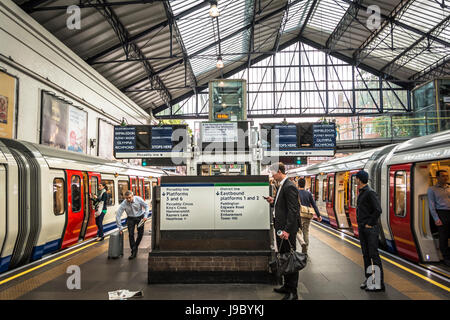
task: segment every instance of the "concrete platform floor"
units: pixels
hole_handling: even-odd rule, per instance
[[[107,260],[108,240],[92,244],[88,247],[8,282],[0,286],[0,300],[10,299],[31,300],[49,299],[66,300],[107,300],[109,291],[124,289],[132,291],[142,290],[145,296],[138,300],[279,300],[283,296],[273,292],[273,285],[237,284],[207,284],[147,285],[147,261],[151,238],[149,231],[151,223],[147,223],[137,258],[133,260],[127,260],[130,253],[127,232],[124,239],[125,248],[124,257],[114,260]],[[312,223],[310,233],[310,246],[309,250],[310,260],[306,268],[300,272],[298,291],[300,300],[415,300],[419,299],[450,300],[449,291],[441,288],[387,262],[383,262],[385,276],[386,292],[368,293],[359,288],[363,275],[362,258],[360,248]],[[81,289],[68,290],[67,282],[71,274],[67,273],[67,268],[73,265],[79,266],[81,271]]]

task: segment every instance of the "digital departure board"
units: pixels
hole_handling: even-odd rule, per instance
[[[261,131],[262,146],[264,150],[264,157],[277,156],[297,157],[306,156],[332,156],[335,154],[336,142],[336,130],[334,122],[330,124],[320,123],[288,123],[284,124],[280,123],[268,123],[260,125]]]
[[[248,121],[237,121],[235,122],[201,122],[201,133],[200,138],[203,151],[209,151],[213,153],[229,151],[249,151],[249,144],[248,137],[249,125]]]
[[[114,154],[117,159],[130,158],[184,158],[189,156],[187,140],[187,125],[164,125],[158,126],[138,125],[136,126],[114,126]]]

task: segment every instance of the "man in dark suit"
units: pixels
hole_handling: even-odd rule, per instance
[[[279,187],[275,199],[268,196],[267,201],[274,206],[274,227],[276,232],[282,231],[282,234],[276,238],[279,251],[281,253],[289,252],[290,248],[289,241],[295,251],[296,247],[296,235],[299,229],[300,223],[300,208],[298,200],[298,192],[294,183],[288,179],[285,173],[285,168],[284,164],[280,162],[272,165],[269,169],[274,179],[279,183]],[[297,289],[298,284],[299,272],[295,272],[284,276],[284,285],[280,288],[275,288],[274,291],[278,293],[284,293],[285,295],[282,300],[298,300]]]

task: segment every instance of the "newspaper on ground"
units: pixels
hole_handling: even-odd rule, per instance
[[[130,291],[125,289],[121,289],[119,290],[108,292],[109,298],[109,300],[125,300],[131,298],[139,297],[143,297],[143,292],[141,291]]]

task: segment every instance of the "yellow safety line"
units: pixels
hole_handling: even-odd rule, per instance
[[[387,258],[382,255],[380,255],[381,258],[386,261],[422,279],[449,292],[450,292],[450,288],[437,282],[422,275],[414,271],[395,262]],[[315,224],[313,224],[314,226],[323,230],[331,234],[356,246],[360,248],[360,245],[351,241],[347,239],[343,239],[336,234],[322,227]]]
[[[41,264],[27,270],[21,273],[15,275],[11,277],[0,281],[0,285],[1,285],[19,277],[20,277],[33,271],[43,267],[44,266],[52,263],[63,258],[73,254],[89,247],[98,243],[99,242],[94,242],[92,243],[72,251],[61,256],[53,259]]]

